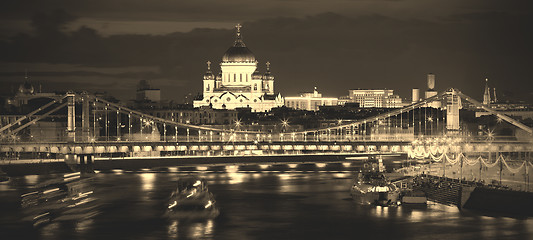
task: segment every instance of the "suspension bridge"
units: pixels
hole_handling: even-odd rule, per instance
[[[316,161],[327,156],[344,161],[354,156],[393,154],[404,154],[414,159],[433,157],[448,163],[458,161],[441,156],[468,156],[475,154],[489,158],[495,154],[490,160],[482,161],[489,165],[500,156],[520,156],[523,161],[533,150],[531,139],[533,129],[506,115],[490,108],[454,89],[449,90],[407,106],[374,116],[320,128],[291,131],[284,127],[280,130],[256,131],[247,130],[237,122],[228,127],[189,124],[178,121],[178,116],[172,114],[163,117],[150,115],[86,93],[67,93],[15,120],[0,127],[0,161],[2,166],[38,162],[65,162],[76,165],[82,165],[100,160],[119,160],[139,163],[157,159],[165,162],[160,164],[176,164],[177,160],[191,164],[215,161],[219,163],[272,162],[279,161],[280,157],[301,162]],[[504,137],[496,136],[490,132],[480,136],[467,131],[460,117],[460,109],[467,104],[472,108],[487,112],[497,117],[498,121],[514,127],[513,135]],[[57,112],[66,110],[66,114],[58,122],[66,122],[64,135],[35,138],[30,130],[31,126],[48,118],[61,116]],[[531,166],[531,161],[527,160],[523,167]],[[510,158],[505,165],[514,166]]]

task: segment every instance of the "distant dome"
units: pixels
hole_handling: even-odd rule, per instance
[[[34,92],[34,88],[32,84],[27,81],[25,82],[19,86],[19,92],[25,94],[33,94]]]
[[[209,72],[205,74],[204,77],[205,80],[214,80],[215,78],[214,74]]]
[[[223,56],[222,59],[223,62],[254,62],[256,61],[255,57],[251,51],[247,48],[242,39],[240,31],[241,26],[237,24],[236,29],[237,27],[236,39],[233,46],[228,49]]]
[[[255,57],[251,51],[246,47],[242,47],[234,46],[228,49],[223,56],[222,59],[223,62],[254,62],[256,61]]]

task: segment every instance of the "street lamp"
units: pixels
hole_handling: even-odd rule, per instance
[[[233,130],[234,134],[233,132],[233,137],[236,138],[237,136],[238,135],[234,132],[236,131],[240,131],[240,128],[242,124],[240,120],[238,119],[236,119],[234,125],[235,123],[235,129]]]
[[[241,121],[239,120],[235,120],[235,127],[238,129],[241,125]]]
[[[286,120],[282,120],[281,124],[282,122],[282,130],[286,130],[289,125],[289,124],[288,120],[284,119]]]
[[[428,122],[430,122],[430,135],[432,135],[432,128],[433,124],[432,126],[433,118],[431,115],[429,118],[428,116],[428,120],[427,118]]]

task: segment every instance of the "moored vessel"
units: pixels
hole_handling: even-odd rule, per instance
[[[417,190],[407,189],[402,191],[400,196],[400,200],[401,204],[412,205],[427,205],[427,199],[426,195],[423,191]]]
[[[384,173],[384,166],[381,158],[375,159],[372,158],[365,162],[361,171],[356,177],[355,181],[350,190],[352,198],[358,203],[367,205],[372,204],[383,206],[396,205],[398,202],[400,194],[400,190],[388,179]]]

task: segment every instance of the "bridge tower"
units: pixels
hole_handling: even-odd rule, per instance
[[[82,95],[82,141],[86,141],[86,142],[90,141],[90,127],[89,100],[89,96],[87,92],[83,92]]]
[[[75,133],[75,93],[71,92],[68,92],[67,95],[68,110],[67,121],[67,141],[70,142],[76,142]]]
[[[456,93],[455,89],[450,89],[448,92],[447,96],[446,119],[446,127],[448,132],[455,132],[459,131],[460,126],[459,121],[459,110],[461,106],[461,101],[460,96]]]

